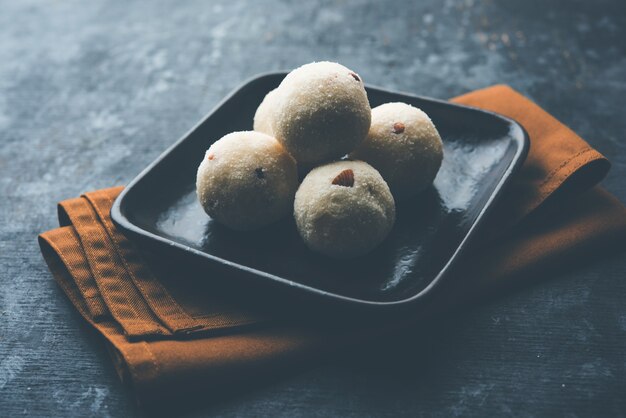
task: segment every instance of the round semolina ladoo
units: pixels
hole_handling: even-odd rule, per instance
[[[433,182],[441,165],[443,157],[443,145],[440,135],[429,117],[423,111],[408,104],[395,102],[383,104],[372,109],[372,123],[366,139],[350,154],[351,158],[359,159],[367,162],[377,169],[387,182],[396,200],[400,200],[416,194],[423,190]]]
[[[206,213],[217,221],[233,229],[242,230],[256,229],[274,222],[288,214],[291,210],[298,183],[296,162],[273,137],[259,132],[246,131],[230,133],[212,144],[206,153],[197,171],[196,187],[199,200]]]
[[[363,83],[359,75],[340,64],[329,62],[316,62],[299,67],[287,75],[278,88],[277,103],[273,121],[274,136],[298,162],[308,165],[313,165],[339,158],[347,154],[363,141],[370,127],[371,110]]]
[[[386,183],[377,171],[367,163],[360,161],[339,161],[315,168],[305,177],[296,194],[294,205],[294,214],[298,230],[306,245],[312,250],[336,258],[352,258],[368,253],[381,243],[388,235],[395,221],[395,205],[393,197]]]
[[[267,94],[255,112],[253,127],[254,131],[261,132],[273,136],[273,122],[276,105],[278,89],[274,89]]]

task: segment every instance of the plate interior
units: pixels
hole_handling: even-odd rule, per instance
[[[114,219],[123,230],[127,221],[145,238],[165,243],[178,243],[180,248],[197,250],[196,255],[206,254],[225,261],[236,270],[240,266],[268,274],[258,274],[258,280],[288,280],[305,290],[332,296],[340,296],[367,302],[384,303],[407,300],[424,290],[441,272],[453,256],[498,189],[503,178],[521,156],[525,136],[519,125],[490,113],[444,102],[367,87],[368,96],[372,107],[388,102],[402,101],[422,109],[430,116],[440,133],[444,143],[444,160],[432,187],[414,198],[397,204],[397,221],[388,239],[368,256],[348,261],[337,261],[309,252],[299,237],[292,217],[262,229],[251,232],[238,232],[227,229],[208,217],[198,203],[195,192],[196,169],[210,145],[228,132],[251,129],[254,112],[266,93],[278,85],[285,74],[273,74],[254,79],[238,90],[128,187],[118,208],[124,220]]]

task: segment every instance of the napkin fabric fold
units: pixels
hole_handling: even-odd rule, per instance
[[[243,387],[256,380],[274,377],[292,368],[380,334],[384,326],[330,327],[301,322],[286,315],[270,315],[227,297],[208,286],[196,286],[192,272],[181,266],[162,267],[167,261],[156,262],[117,231],[109,216],[111,205],[122,187],[91,192],[59,204],[60,227],[40,235],[39,240],[43,255],[54,277],[79,312],[106,340],[120,377],[132,386],[140,403],[154,407],[197,393],[220,393],[225,389]],[[609,170],[609,162],[572,131],[529,100],[507,86],[495,86],[458,97],[452,101],[497,112],[517,120],[528,132],[532,144],[527,159],[489,217],[487,225],[499,231],[496,237],[476,248],[431,302],[432,309],[410,318],[407,322],[446,311],[491,292],[561,271],[574,261],[594,259],[606,248],[623,247],[626,240],[626,207],[605,191],[595,186]]]

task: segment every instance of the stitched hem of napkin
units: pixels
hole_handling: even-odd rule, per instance
[[[38,239],[42,254],[56,281],[83,318],[95,328],[112,346],[114,350],[122,356],[123,360],[115,363],[118,374],[122,379],[127,373],[131,379],[125,379],[136,391],[141,387],[140,382],[158,377],[160,367],[155,357],[148,348],[148,344],[144,341],[136,342],[131,342],[123,335],[123,331],[118,324],[112,321],[97,322],[92,318],[73,278],[74,264],[62,256],[53,233],[64,235],[71,234],[70,227],[65,227],[41,234]]]
[[[604,156],[594,149],[590,147],[582,150],[561,163],[559,167],[555,168],[541,184],[539,188],[542,201],[556,190],[578,170],[595,160],[602,160],[606,161],[608,166],[608,161]],[[605,176],[608,171],[608,167],[601,172],[595,176],[599,177],[598,181]],[[560,174],[565,171],[564,175]]]
[[[66,200],[59,204],[59,218],[61,224],[70,229],[74,239],[70,240],[69,235],[58,239],[59,253],[68,254],[73,253],[73,257],[83,261],[85,266],[84,281],[92,283],[92,290],[82,292],[86,303],[88,295],[99,294],[105,308],[99,315],[93,315],[94,319],[99,319],[103,312],[112,316],[121,326],[130,339],[143,338],[168,337],[174,334],[188,335],[241,327],[267,322],[268,318],[254,313],[234,310],[220,311],[205,315],[193,316],[184,311],[151,271],[141,255],[125,237],[118,232],[108,216],[114,198],[122,188],[117,187],[88,193],[79,198]],[[96,309],[91,309],[89,313],[97,313]]]
[[[108,215],[113,204],[113,198],[105,191],[96,191],[84,195],[96,212],[100,222],[111,239],[114,248],[133,282],[153,312],[166,326],[174,332],[186,332],[205,325],[199,322],[185,312],[171,296],[154,276],[145,262],[132,248],[130,242],[116,230]]]
[[[83,197],[64,201],[58,205],[70,221],[79,239],[92,275],[105,302],[111,315],[121,326],[129,337],[134,337],[158,335],[170,335],[171,331],[161,324],[159,320],[144,301],[142,296],[132,281],[118,254],[112,250],[113,244],[108,235],[98,220],[94,209]]]

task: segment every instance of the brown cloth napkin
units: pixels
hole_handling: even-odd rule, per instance
[[[226,388],[241,388],[256,380],[272,378],[291,368],[307,364],[323,355],[379,335],[385,326],[322,326],[282,316],[261,314],[198,284],[184,268],[144,254],[116,230],[109,217],[112,202],[120,191],[120,187],[93,192],[59,203],[59,216],[61,227],[41,234],[39,240],[43,255],[58,283],[84,318],[104,336],[122,380],[131,384],[140,403],[150,406],[172,403],[190,394],[216,395]],[[516,119],[529,133],[531,144],[528,158],[488,220],[493,229],[498,231],[489,242],[475,249],[475,254],[431,304],[433,309],[415,314],[414,320],[451,309],[494,290],[509,287],[515,282],[535,280],[572,265],[575,260],[588,260],[605,248],[620,246],[626,241],[626,208],[612,196],[594,185],[604,177],[609,168],[608,161],[573,132],[523,96],[506,86],[495,86],[452,99],[457,102],[494,111]]]

